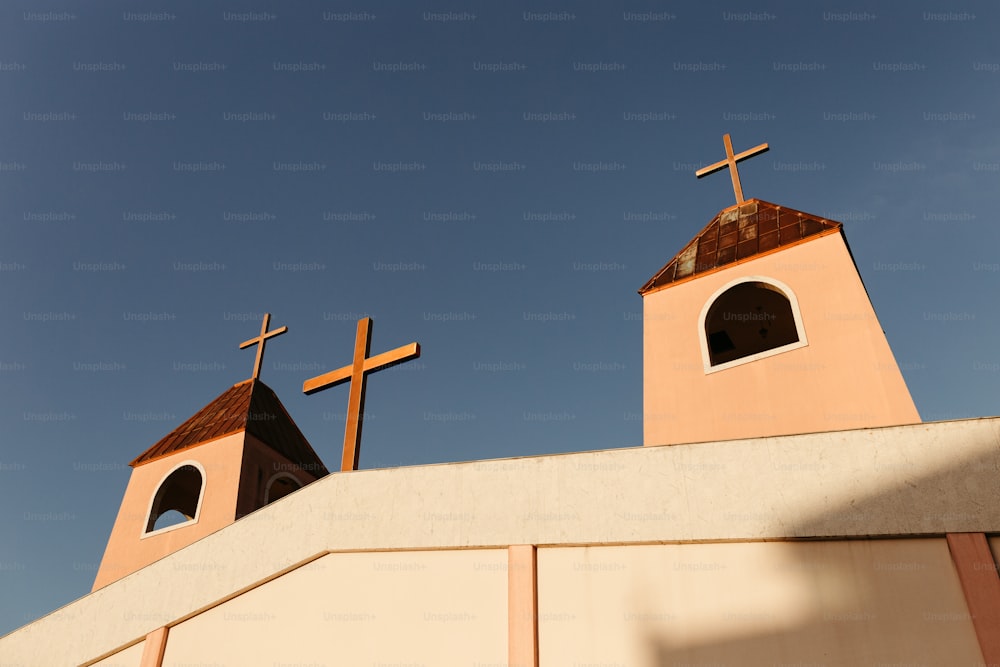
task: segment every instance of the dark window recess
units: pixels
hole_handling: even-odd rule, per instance
[[[301,488],[301,484],[297,480],[287,477],[278,477],[272,481],[265,500],[265,505],[273,502]]]
[[[711,366],[718,365],[794,343],[799,340],[790,301],[776,286],[760,282],[748,282],[736,285],[719,296],[710,308],[705,323]]]
[[[149,532],[192,520],[196,514],[203,481],[201,471],[193,465],[185,465],[172,472],[163,482],[156,492],[145,531]]]
[[[711,350],[715,353],[720,353],[735,349],[735,347],[728,334],[724,331],[717,331],[709,334],[709,345]]]

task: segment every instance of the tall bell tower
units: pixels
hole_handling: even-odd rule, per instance
[[[700,177],[728,167],[737,203],[721,211],[678,253],[638,291],[643,299],[644,445],[662,445],[919,423],[920,419],[857,270],[840,223],[760,200],[744,200],[736,163],[768,150],[767,143],[734,155],[729,135],[725,135],[726,159],[695,172]]]
[[[259,379],[266,339],[287,332],[287,327],[267,332],[270,315],[265,313],[260,335],[242,343],[241,348],[258,345],[252,377],[231,387],[131,462],[132,472],[93,587],[93,591],[119,579],[230,524],[245,515],[329,473],[272,390]]]

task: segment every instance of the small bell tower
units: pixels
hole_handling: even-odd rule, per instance
[[[245,515],[329,473],[272,390],[259,379],[266,339],[285,333],[288,327],[267,331],[271,315],[265,313],[260,335],[239,345],[241,349],[257,344],[257,354],[252,377],[231,387],[131,462],[132,472],[92,590],[111,583],[230,524]]]
[[[736,163],[768,150],[767,143],[734,155],[729,135],[725,135],[726,159],[696,172],[699,177],[728,167],[737,203],[723,210],[638,291],[643,298],[644,376],[644,445],[675,444],[920,423],[920,419],[857,270],[840,223],[757,199],[744,200]]]

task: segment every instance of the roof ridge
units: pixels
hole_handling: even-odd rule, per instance
[[[247,432],[290,461],[320,473],[315,476],[327,475],[327,470],[272,388],[256,377],[240,382],[227,389],[133,460],[129,465],[134,467],[240,432]]]
[[[285,433],[278,433],[268,432],[266,420],[254,420],[251,413],[247,422],[246,430],[266,444],[297,464],[308,463],[312,470],[322,471],[317,477],[328,474],[328,471],[320,458],[276,394],[274,390],[258,378],[254,380],[254,384],[251,393],[249,410],[252,414],[254,407],[254,398],[259,395],[259,391],[266,392],[267,400],[274,400],[274,406],[287,422],[284,428]],[[290,442],[279,443],[271,440],[275,438],[283,440],[282,436],[290,438]],[[284,449],[295,449],[299,455],[294,457]]]
[[[835,231],[842,231],[842,223],[755,198],[721,210],[668,262],[639,289],[640,296],[697,275],[721,269],[759,255],[770,253]],[[703,238],[713,233],[715,238]]]

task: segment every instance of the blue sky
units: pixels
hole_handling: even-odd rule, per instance
[[[739,151],[767,141],[771,151],[741,164],[744,194],[844,222],[851,249],[918,408],[925,421],[993,415],[1000,388],[996,295],[1000,284],[1000,128],[1000,51],[995,3],[755,3],[750,11],[727,3],[191,3],[52,3],[5,2],[0,9],[0,299],[5,317],[0,350],[0,635],[88,593],[128,479],[128,462],[234,383],[249,377],[255,356],[237,344],[257,334],[264,311],[291,331],[269,343],[262,373],[329,467],[339,461],[347,387],[303,397],[302,381],[349,362],[357,318],[374,317],[372,354],[416,340],[423,346],[421,359],[370,377],[360,467],[375,468],[641,445],[641,286],[734,197],[725,173],[696,181],[693,170],[721,159],[726,131]]]

